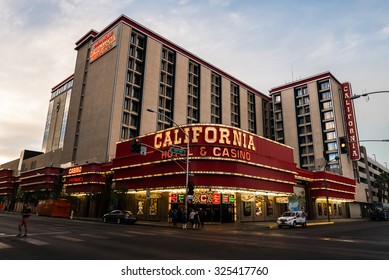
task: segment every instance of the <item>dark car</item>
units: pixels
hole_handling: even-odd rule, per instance
[[[137,217],[133,215],[131,211],[121,210],[114,210],[106,214],[104,214],[103,218],[103,222],[105,223],[110,222],[114,222],[118,224],[125,223],[131,224],[135,224],[137,220]]]

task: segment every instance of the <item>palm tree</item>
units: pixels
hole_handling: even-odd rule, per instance
[[[379,189],[382,190],[381,202],[384,202],[385,192],[386,191],[388,191],[388,196],[389,194],[389,173],[383,172],[378,176],[377,175],[375,182],[374,181],[374,186]]]

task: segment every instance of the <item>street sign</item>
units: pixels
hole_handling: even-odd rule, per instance
[[[170,150],[172,153],[183,155],[186,153],[185,150],[175,147],[171,147]]]
[[[147,147],[142,145],[140,149],[140,154],[142,155],[146,155],[147,151]]]

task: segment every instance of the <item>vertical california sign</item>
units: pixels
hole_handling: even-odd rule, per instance
[[[350,157],[354,162],[360,159],[359,141],[357,127],[355,118],[355,114],[351,97],[351,86],[349,82],[341,84],[342,90],[344,109],[344,113],[346,121],[347,138],[349,149],[349,153]]]

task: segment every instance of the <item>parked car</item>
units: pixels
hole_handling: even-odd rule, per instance
[[[284,213],[283,212],[282,216],[277,219],[277,223],[279,228],[281,228],[283,226],[295,227],[296,225],[300,225],[305,228],[306,226],[306,213],[303,211],[288,211]]]
[[[137,220],[137,217],[133,215],[131,211],[121,210],[114,210],[110,212],[103,215],[103,222],[105,223],[109,222],[113,222],[118,224],[125,223],[131,224],[135,224]]]

